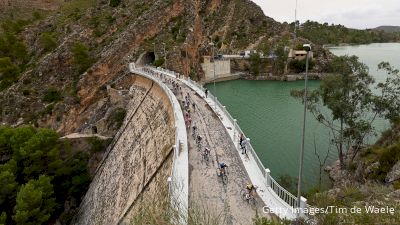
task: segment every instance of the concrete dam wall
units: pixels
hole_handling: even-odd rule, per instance
[[[81,225],[92,224],[108,224],[129,223],[130,219],[140,206],[142,201],[155,195],[167,186],[167,177],[171,174],[173,151],[173,147],[175,140],[175,121],[173,109],[167,95],[158,84],[142,76],[134,75],[130,94],[132,98],[127,107],[127,114],[120,130],[116,135],[103,161],[100,165],[87,193],[82,202],[79,210],[72,223]]]

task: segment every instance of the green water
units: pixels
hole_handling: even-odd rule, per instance
[[[272,174],[276,179],[280,175],[287,174],[294,177],[298,176],[299,151],[301,143],[301,135],[303,112],[303,105],[290,96],[290,90],[295,89],[300,89],[304,87],[304,81],[289,82],[236,80],[216,83],[216,96],[227,108],[233,117],[237,119],[239,124],[246,135],[251,138],[251,142],[261,160],[266,167],[271,169]],[[316,121],[309,113],[307,119],[304,164],[304,178],[306,187],[311,187],[318,184],[319,172],[319,163],[315,151],[323,158],[329,148],[329,134],[327,129]],[[393,65],[400,69],[399,57],[400,53],[400,44],[374,44],[358,46],[336,47],[330,50],[337,55],[356,55],[370,67],[370,73],[379,81],[385,80],[385,74],[377,71],[376,65],[382,61],[388,61]],[[386,122],[378,119],[375,123],[379,133],[387,126]],[[328,164],[337,159],[336,149],[331,147]],[[319,87],[319,81],[310,81],[309,85],[311,89]],[[214,94],[213,84],[206,86]],[[326,174],[322,180],[327,184]],[[370,142],[375,140],[371,137]]]

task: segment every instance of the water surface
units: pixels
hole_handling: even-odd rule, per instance
[[[251,138],[251,143],[266,167],[271,169],[272,175],[276,178],[283,174],[287,174],[294,177],[298,176],[299,153],[301,142],[301,135],[303,112],[303,105],[290,96],[290,90],[295,89],[301,89],[305,86],[303,81],[290,82],[237,80],[218,83],[216,85],[216,94],[221,102],[226,105],[233,117],[237,119],[240,126],[247,136]],[[307,187],[315,186],[318,182],[319,172],[319,163],[315,151],[323,158],[330,149],[328,164],[337,159],[337,150],[329,145],[329,130],[315,120],[309,113],[307,119],[304,164],[304,180]],[[400,44],[390,44],[376,44],[355,46],[335,47],[330,49],[335,55],[357,55],[361,61],[370,66],[370,72],[378,81],[384,81],[386,76],[384,72],[377,71],[377,65],[382,61],[387,61],[400,69],[399,57],[400,53]],[[379,119],[374,123],[379,133],[388,125],[384,120]],[[310,89],[319,88],[319,81],[310,81]],[[214,93],[213,85],[208,85],[208,89]],[[368,141],[373,142],[376,138],[372,138]],[[328,181],[325,175],[324,180]]]

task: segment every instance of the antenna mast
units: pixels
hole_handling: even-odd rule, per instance
[[[295,12],[295,16],[294,31],[294,36],[296,40],[297,37],[297,12],[298,0],[296,0]]]

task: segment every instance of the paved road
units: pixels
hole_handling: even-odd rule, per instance
[[[191,134],[191,129],[188,129],[189,157],[189,203],[190,207],[196,214],[202,211],[206,213],[210,220],[217,219],[217,223],[211,224],[238,224],[247,225],[252,224],[252,219],[256,216],[256,209],[261,216],[268,216],[262,212],[263,203],[261,199],[257,197],[256,199],[257,205],[253,207],[241,199],[240,192],[250,180],[246,171],[240,159],[239,154],[231,140],[225,128],[217,116],[207,104],[204,99],[184,84],[180,83],[182,88],[183,96],[179,91],[176,95],[179,101],[182,102],[186,93],[190,93],[191,99],[196,105],[195,113],[191,107],[192,122],[198,127],[199,134],[203,137],[203,146],[208,147],[211,151],[211,157],[209,163],[202,162],[201,158],[201,154]],[[216,169],[219,162],[225,162],[228,166],[228,182],[225,186],[216,174]]]

